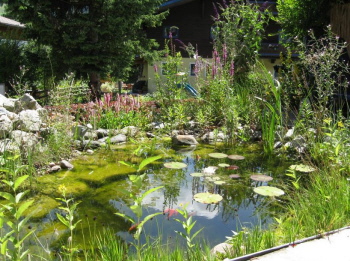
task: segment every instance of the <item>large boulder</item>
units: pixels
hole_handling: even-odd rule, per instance
[[[174,145],[197,145],[198,143],[194,136],[192,135],[176,135],[172,136],[172,141]]]
[[[42,108],[34,98],[29,94],[24,94],[22,97],[15,102],[15,108],[16,112],[19,112],[23,110],[36,110]]]
[[[6,152],[15,153],[19,153],[20,151],[20,149],[18,145],[14,143],[14,141],[10,139],[3,139],[1,140],[0,141],[0,154],[4,154]]]
[[[15,107],[15,103],[11,100],[4,96],[5,95],[0,94],[0,107],[3,107],[7,110],[13,112]]]
[[[18,130],[16,130],[11,132],[11,137],[15,144],[22,148],[33,148],[37,145],[39,141],[37,136],[35,134]]]
[[[130,137],[135,137],[138,132],[139,132],[139,128],[138,128],[134,126],[128,126],[124,128],[121,131],[121,133]]]
[[[10,133],[13,129],[13,124],[11,120],[10,120],[6,114],[0,114],[0,137],[1,139],[6,138],[8,137]]]
[[[31,132],[37,132],[39,131],[42,124],[42,121],[38,112],[39,111],[33,110],[24,110],[19,113],[19,118],[16,125],[18,125],[15,127],[19,130]]]

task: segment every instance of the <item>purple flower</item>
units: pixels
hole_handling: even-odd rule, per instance
[[[230,76],[234,76],[234,62],[232,62],[230,68]]]
[[[226,0],[222,0],[222,5],[224,8],[228,8],[228,6]]]
[[[185,42],[183,42],[179,39],[175,39],[175,41],[179,43],[179,44],[182,48],[186,48],[187,46],[183,43]]]
[[[155,63],[153,66],[155,73],[158,73],[158,67]]]
[[[223,56],[224,64],[226,64],[227,56],[227,47],[225,43],[223,46]]]

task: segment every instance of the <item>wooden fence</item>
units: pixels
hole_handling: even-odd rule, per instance
[[[336,4],[331,8],[330,15],[330,22],[332,27],[332,31],[336,34],[345,39],[345,40],[348,44],[347,48],[348,50],[349,55],[350,53],[350,22],[349,24],[350,18],[350,3],[345,3],[347,4]]]

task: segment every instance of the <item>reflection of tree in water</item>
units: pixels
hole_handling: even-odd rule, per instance
[[[160,173],[154,175],[154,179],[165,187],[163,188],[164,194],[164,208],[173,208],[177,203],[177,199],[180,194],[180,191],[181,187],[186,185],[187,181],[185,177],[185,172],[181,169],[162,169]]]

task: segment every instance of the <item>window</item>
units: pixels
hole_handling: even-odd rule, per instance
[[[171,35],[171,38],[177,39],[179,36],[179,28],[175,26],[167,26],[163,27],[163,37],[166,38],[170,38]]]
[[[190,76],[196,76],[196,67],[195,63],[191,63],[190,66]]]

